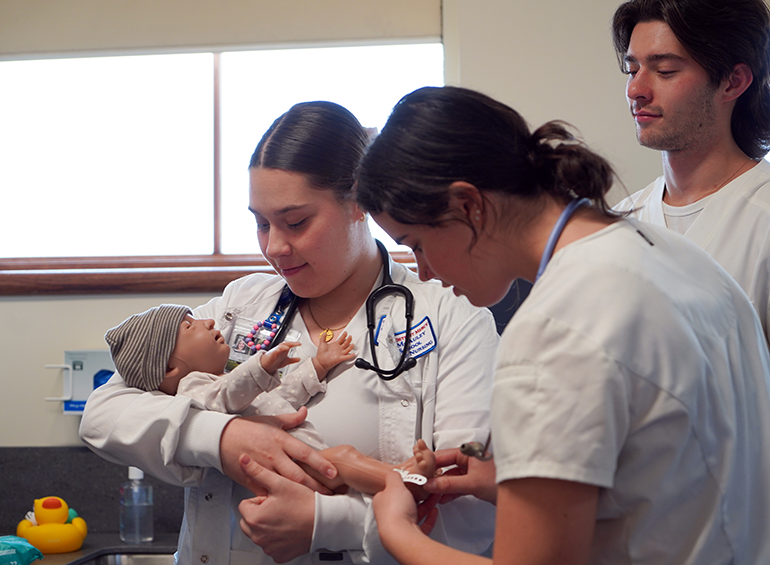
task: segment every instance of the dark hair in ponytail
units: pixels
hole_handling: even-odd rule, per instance
[[[614,215],[604,197],[612,185],[615,174],[609,162],[589,149],[569,131],[569,125],[560,121],[551,121],[532,132],[533,164],[536,171],[538,185],[546,192],[566,200],[570,200],[575,197],[587,198],[608,215]]]
[[[607,214],[614,215],[604,197],[612,185],[614,173],[609,163],[577,140],[561,122],[549,122],[531,134],[524,119],[513,109],[481,93],[458,87],[425,87],[404,96],[395,107],[380,135],[373,142],[363,160],[357,175],[357,196],[360,207],[374,214],[385,212],[400,223],[438,225],[448,221],[449,186],[456,181],[466,181],[483,192],[494,192],[534,200],[546,194],[566,202],[576,197],[586,197]]]
[[[368,134],[351,112],[337,104],[325,101],[314,101],[296,104],[273,122],[258,144],[251,158],[249,167],[277,169],[305,174],[310,184],[316,188],[333,190],[339,201],[351,197],[356,168],[368,145]]]

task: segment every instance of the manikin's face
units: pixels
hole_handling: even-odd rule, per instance
[[[418,273],[421,280],[438,279],[444,287],[452,286],[456,296],[465,295],[472,304],[479,306],[490,306],[497,303],[504,298],[512,282],[499,268],[499,262],[484,254],[485,243],[478,241],[474,244],[472,228],[459,221],[453,221],[437,227],[422,225],[403,224],[394,220],[388,213],[373,215],[373,218],[397,243],[411,247],[418,266]]]
[[[221,375],[230,354],[230,349],[221,333],[214,328],[214,319],[196,319],[188,314],[179,325],[175,347],[171,354],[168,364],[170,368],[176,367],[180,369],[180,373],[170,377],[168,376],[162,381],[159,389],[168,394],[175,394],[179,380],[192,371],[199,371]]]
[[[711,84],[705,69],[693,59],[681,44],[667,24],[659,21],[637,23],[632,33],[626,57],[626,67],[628,74],[626,93],[630,109],[635,121],[638,141],[642,146],[663,151],[677,151],[695,148],[712,141],[717,134],[717,89]]]
[[[358,220],[365,216],[354,203],[339,202],[332,191],[311,187],[303,174],[274,169],[256,168],[250,170],[250,209],[256,218],[259,243],[266,259],[285,280],[295,294],[304,298],[322,296],[335,289],[355,272],[360,251],[371,240],[366,225]]]

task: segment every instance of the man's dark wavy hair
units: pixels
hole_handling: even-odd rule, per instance
[[[622,4],[616,11],[612,23],[613,42],[622,69],[633,29],[640,22],[661,21],[667,24],[690,55],[705,69],[714,85],[729,77],[736,64],[744,63],[752,70],[753,82],[738,99],[732,117],[732,134],[739,147],[751,158],[760,159],[770,150],[770,11],[763,0],[632,0]]]

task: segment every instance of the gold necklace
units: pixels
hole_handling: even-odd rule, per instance
[[[742,162],[736,170],[724,181],[717,187],[706,194],[698,197],[700,199],[719,191],[742,173],[744,168],[748,164],[757,164],[753,159],[747,158],[747,160]],[[670,199],[670,193],[666,187],[664,187],[664,195],[668,194]]]
[[[309,300],[307,303],[308,308],[311,318],[316,325],[320,328],[323,328],[319,335],[319,339],[323,339],[325,342],[329,342],[333,339],[335,331],[338,331],[346,327],[346,326],[349,321],[344,325],[338,328],[332,328],[328,327],[324,328],[321,324],[318,323],[313,314],[311,306]]]
[[[725,186],[735,178],[741,173],[744,167],[749,163],[754,162],[750,159],[741,163],[737,170],[720,185],[715,191],[715,192],[719,190]]]

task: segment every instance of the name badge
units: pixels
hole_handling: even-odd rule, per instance
[[[422,321],[411,327],[410,336],[409,357],[418,358],[432,351],[436,346],[436,337],[431,322],[427,316]],[[406,331],[394,333],[396,342],[400,353],[403,353],[403,346],[406,335]],[[385,316],[382,316],[378,322],[375,337],[375,345],[378,345],[381,326]]]

